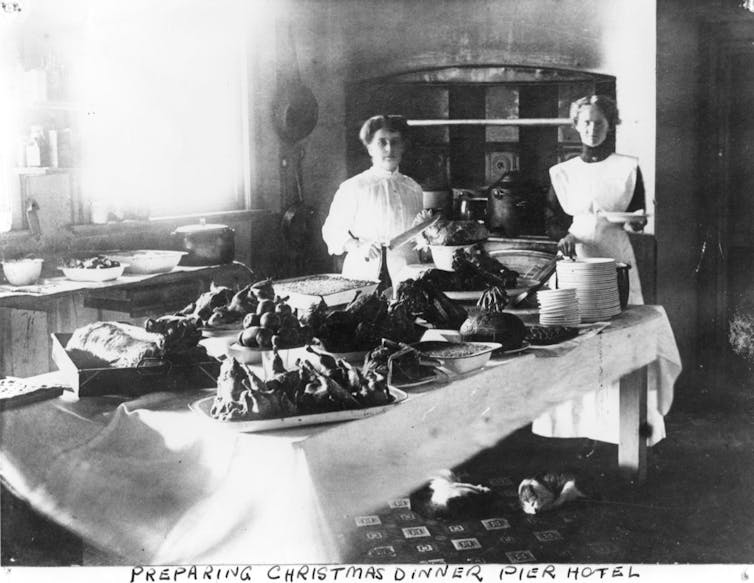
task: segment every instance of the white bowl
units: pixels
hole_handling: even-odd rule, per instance
[[[244,347],[236,342],[233,342],[227,346],[227,351],[228,355],[233,357],[240,362],[244,364],[260,364],[262,361],[262,352],[268,352],[272,353],[272,349],[264,350],[257,348]]]
[[[475,244],[469,244],[467,245],[457,245],[453,246],[447,245],[430,245],[430,249],[432,254],[433,262],[436,268],[447,271],[454,271],[452,265],[454,252],[458,249],[470,250]]]
[[[208,355],[218,359],[227,355],[228,354],[229,346],[236,342],[238,337],[238,333],[235,333],[224,336],[204,337],[197,343],[206,349]]]
[[[34,284],[39,278],[42,270],[43,259],[39,258],[26,258],[28,259],[11,260],[3,261],[2,264],[5,277],[10,284],[16,286],[21,286]]]
[[[135,250],[133,251],[127,251],[107,253],[108,257],[123,264],[127,265],[126,272],[136,274],[152,274],[170,272],[177,266],[183,256],[188,253],[182,251],[160,250]]]
[[[66,278],[73,281],[86,282],[102,282],[114,280],[122,276],[127,265],[122,262],[119,266],[107,268],[82,268],[62,267],[60,268],[63,272]]]
[[[431,341],[422,341],[413,345],[413,347],[430,357],[438,360],[443,368],[447,369],[457,374],[464,374],[482,368],[490,359],[494,351],[502,348],[502,344],[494,342],[445,342],[433,340]],[[446,348],[450,349],[466,347],[472,349],[472,353],[467,355],[461,355],[455,356],[451,355],[443,356],[437,350]]]

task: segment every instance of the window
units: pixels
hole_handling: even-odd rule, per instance
[[[237,16],[227,2],[116,0],[92,2],[89,27],[84,94],[88,109],[83,133],[82,186],[85,197],[117,206],[131,205],[136,209],[148,209],[152,217],[243,208],[244,203],[243,146],[243,42]]]
[[[55,208],[59,224],[88,222],[104,212],[110,219],[157,217],[240,209],[247,205],[248,166],[245,69],[243,1],[237,0],[202,1],[198,0],[82,0],[64,3],[36,0],[15,34],[12,62],[5,62],[13,82],[8,89],[17,112],[12,118],[14,140],[6,140],[0,157],[0,230],[3,226],[3,209],[12,209],[14,228],[24,227],[22,210],[27,198],[66,195],[68,208],[61,209],[59,200],[38,200],[42,210]],[[60,146],[58,160],[25,158],[21,145],[41,125],[46,139],[44,147]],[[40,79],[44,90],[34,92],[34,80]]]

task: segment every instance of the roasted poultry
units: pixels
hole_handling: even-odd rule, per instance
[[[235,420],[257,420],[364,408],[391,403],[395,399],[388,389],[384,376],[376,372],[365,374],[343,361],[332,362],[327,359],[323,365],[321,354],[316,365],[308,360],[299,360],[295,369],[285,370],[277,353],[272,367],[274,374],[270,380],[263,381],[249,368],[231,357],[223,361],[218,379],[218,389],[210,413],[215,418],[226,421]]]

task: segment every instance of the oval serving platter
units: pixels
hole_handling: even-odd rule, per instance
[[[468,291],[442,291],[450,299],[458,301],[477,301],[481,296],[484,290],[472,290]],[[515,287],[511,288],[506,288],[505,290],[508,297],[514,297],[530,289],[539,283],[538,280],[527,278],[518,278],[518,281]]]
[[[214,396],[206,397],[189,404],[190,409],[210,421],[233,431],[244,433],[251,433],[276,430],[284,430],[307,426],[311,426],[335,423],[355,420],[370,417],[384,412],[406,400],[409,396],[403,391],[392,386],[388,388],[396,399],[391,403],[384,405],[366,408],[305,415],[298,415],[289,417],[257,420],[220,421],[211,417],[210,412],[214,398]]]

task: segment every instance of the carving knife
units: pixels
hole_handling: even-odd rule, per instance
[[[433,225],[441,218],[441,214],[438,213],[428,219],[390,239],[390,240],[386,245],[387,249],[392,250],[402,246],[423,232],[424,230]]]

